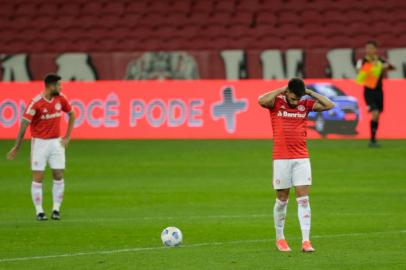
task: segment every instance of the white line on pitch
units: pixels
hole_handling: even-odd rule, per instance
[[[56,255],[38,256],[25,257],[7,258],[0,259],[0,263],[8,262],[29,261],[33,260],[50,259],[72,257],[84,256],[99,255],[107,255],[112,254],[133,252],[152,251],[161,250],[166,248],[162,246],[158,247],[148,247],[132,248],[112,250],[93,251],[87,252],[69,253]],[[219,246],[223,245],[244,244],[254,243],[271,242],[275,239],[257,239],[255,240],[242,240],[219,242],[212,242],[200,243],[185,245],[181,246],[181,248],[190,248],[208,246]],[[326,238],[353,237],[376,234],[387,234],[406,233],[406,230],[401,230],[397,231],[391,231],[359,233],[336,234],[328,235],[316,235],[312,237],[317,239]]]

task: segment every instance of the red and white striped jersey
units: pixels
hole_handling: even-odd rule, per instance
[[[65,96],[63,95],[53,97],[51,100],[48,100],[41,94],[33,98],[31,102],[24,113],[23,118],[30,122],[30,128],[32,137],[36,138],[47,139],[56,138],[60,137],[60,123],[61,117],[65,111],[67,113],[72,110],[71,106]]]
[[[305,158],[309,157],[306,142],[307,132],[307,117],[309,112],[312,111],[315,101],[311,99],[304,99],[300,100],[298,106],[294,108],[291,108],[286,100],[285,96],[280,95],[275,98],[274,106],[270,110],[271,120],[273,131],[274,142],[273,151],[273,159],[290,159]]]

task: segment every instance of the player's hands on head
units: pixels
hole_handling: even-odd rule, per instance
[[[66,137],[65,137],[61,139],[61,145],[65,148],[67,148],[70,140],[70,138]]]
[[[7,159],[10,160],[14,160],[17,154],[18,149],[14,146],[7,154]]]

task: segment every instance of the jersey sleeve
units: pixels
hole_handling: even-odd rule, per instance
[[[25,110],[24,114],[23,115],[23,119],[25,119],[30,122],[31,122],[33,118],[37,112],[36,103],[33,99]]]
[[[64,95],[60,96],[62,97],[61,102],[62,107],[62,111],[67,112],[65,113],[69,113],[72,109],[71,105],[67,99]]]
[[[316,102],[316,100],[312,99],[307,99],[306,101],[305,108],[306,106],[306,111],[309,112],[313,111],[313,108]]]
[[[274,104],[269,110],[273,112],[273,111],[278,110],[279,104],[281,102],[281,98],[282,97],[278,96],[276,98],[275,96]]]

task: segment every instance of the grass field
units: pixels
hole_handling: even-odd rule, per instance
[[[281,254],[275,250],[272,211],[275,196],[272,188],[271,141],[250,141],[231,140],[227,141],[73,141],[68,150],[68,167],[65,178],[66,188],[61,221],[36,222],[30,196],[29,143],[25,142],[22,150],[14,162],[3,160],[0,164],[0,269],[218,269],[406,269],[406,140],[382,141],[382,149],[368,149],[366,141],[324,140],[309,141],[312,162],[314,183],[310,199],[312,210],[312,240],[317,252],[303,255],[300,251],[300,232],[297,217],[297,207],[294,198],[290,200],[285,234],[293,250],[290,254]],[[159,240],[162,229],[170,225],[177,226],[184,232],[184,244],[179,248],[164,248]],[[51,205],[51,177],[48,171],[45,183],[45,207],[49,216]],[[5,156],[13,141],[0,141],[1,153]]]

